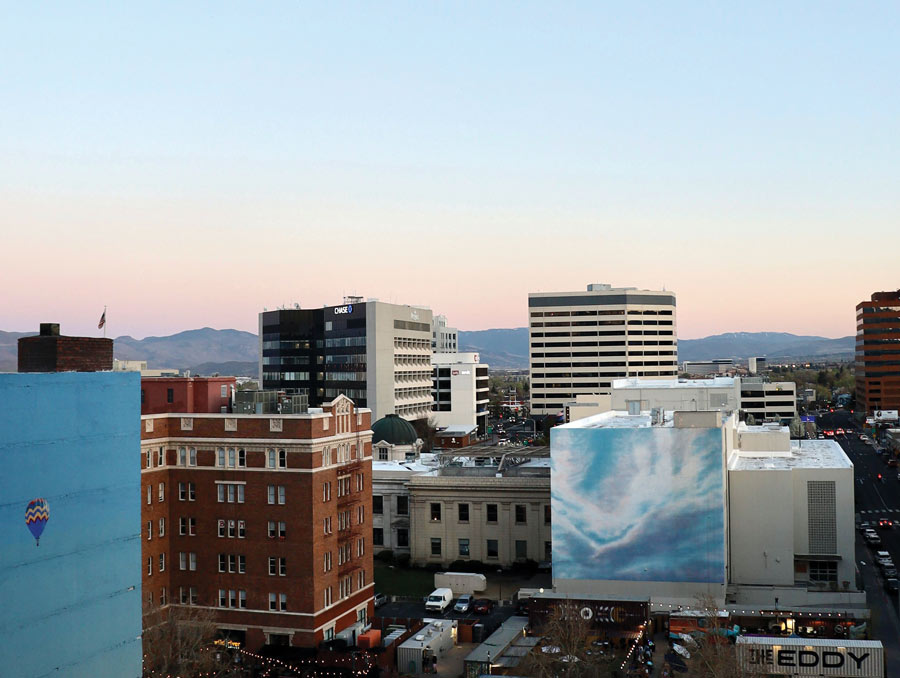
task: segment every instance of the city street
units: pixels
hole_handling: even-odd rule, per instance
[[[844,436],[834,436],[854,465],[856,512],[860,514],[860,520],[876,524],[879,518],[888,518],[895,522],[895,528],[884,530],[877,530],[883,544],[871,549],[856,529],[857,569],[861,575],[872,617],[874,636],[883,643],[887,660],[888,675],[900,677],[900,623],[897,594],[889,595],[884,588],[884,582],[879,569],[873,559],[875,550],[889,551],[896,561],[900,554],[900,529],[896,525],[900,520],[900,481],[897,477],[898,469],[886,466],[886,455],[876,455],[875,447],[860,440],[855,429]],[[819,429],[840,427],[847,429],[851,424],[852,418],[848,411],[840,410],[816,419]],[[884,481],[878,481],[878,474],[882,474]]]

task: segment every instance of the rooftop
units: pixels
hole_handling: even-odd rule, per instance
[[[733,388],[735,384],[735,377],[714,377],[706,379],[653,379],[625,378],[613,380],[612,385],[614,389],[634,388],[647,389],[705,388]]]
[[[559,429],[574,428],[650,428],[654,426],[651,413],[646,411],[636,415],[631,415],[624,411],[607,411],[555,427]],[[667,410],[663,415],[663,423],[655,426],[671,427],[673,423],[673,412]]]
[[[835,440],[792,440],[790,456],[744,456],[739,453],[732,456],[729,462],[729,470],[781,470],[802,469],[843,469],[852,468],[852,463]],[[752,453],[758,455],[759,451]]]

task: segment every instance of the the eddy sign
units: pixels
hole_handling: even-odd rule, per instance
[[[840,676],[846,678],[863,678],[883,676],[883,660],[881,647],[869,647],[867,643],[858,647],[850,644],[820,645],[804,644],[802,640],[796,644],[754,644],[752,639],[745,637],[748,642],[739,642],[738,647],[740,662],[743,668],[752,672],[759,672],[767,675],[810,676]]]

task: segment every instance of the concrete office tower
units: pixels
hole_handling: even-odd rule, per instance
[[[532,413],[538,415],[557,415],[563,412],[566,403],[575,400],[577,395],[609,392],[613,379],[628,377],[649,378],[677,377],[678,364],[675,313],[675,296],[673,292],[639,290],[635,288],[615,288],[605,284],[590,284],[585,292],[530,293],[528,297]]]
[[[434,373],[433,382],[434,409],[433,416],[437,428],[455,427],[462,432],[471,433],[477,429],[478,435],[484,435],[487,427],[489,396],[489,365],[480,362],[479,354],[472,352],[435,354],[432,359]]]
[[[765,373],[768,369],[767,364],[767,359],[764,357],[750,357],[748,360],[748,370],[751,375],[756,375]]]
[[[457,328],[447,326],[447,317],[442,315],[436,315],[434,321],[432,335],[432,349],[434,353],[456,353],[458,350],[458,332]]]
[[[361,297],[346,297],[342,305],[311,309],[284,309],[260,313],[260,374],[263,390],[292,390],[308,394],[310,407],[316,407],[342,394],[346,395],[361,407],[372,409],[375,420],[392,413],[411,421],[428,418],[432,409],[432,310],[425,308],[374,301],[363,301]]]
[[[897,291],[872,293],[870,301],[862,301],[856,306],[857,320],[855,377],[856,381],[856,405],[870,415],[879,410],[900,410],[900,290]]]

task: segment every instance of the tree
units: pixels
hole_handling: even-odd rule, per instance
[[[437,428],[433,415],[427,418],[419,419],[411,422],[419,439],[423,441],[422,452],[431,452],[435,443]]]
[[[541,629],[542,641],[525,659],[519,669],[524,675],[536,678],[580,678],[609,677],[615,675],[617,664],[615,657],[610,654],[603,655],[591,643],[597,634],[591,630],[591,622],[582,617],[576,604],[568,601],[561,602],[552,611]]]
[[[694,643],[684,643],[691,657],[685,661],[688,671],[683,674],[686,678],[746,678],[755,674],[742,669],[738,661],[736,649],[728,634],[728,630],[725,619],[718,615],[719,610],[712,596],[698,596],[696,608],[705,613],[706,632],[699,637],[694,637]]]
[[[143,676],[179,676],[186,678],[197,676],[223,677],[237,675],[230,653],[215,646],[216,633],[213,612],[207,609],[190,606],[173,605],[164,607],[153,607],[143,615],[144,630],[142,635],[144,656]]]

